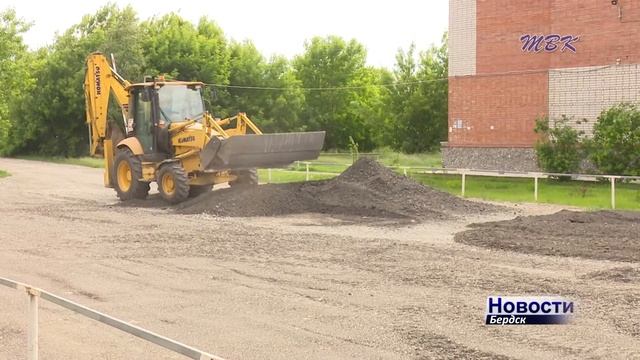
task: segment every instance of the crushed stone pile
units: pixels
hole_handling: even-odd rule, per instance
[[[220,216],[273,216],[302,213],[321,213],[335,215],[415,220],[445,219],[453,216],[497,211],[499,207],[482,203],[469,201],[435,189],[421,185],[409,178],[399,175],[372,159],[362,158],[335,179],[310,182],[237,187],[219,190],[202,195],[179,205],[176,209],[179,213],[189,214],[204,213]]]
[[[472,229],[456,234],[455,240],[466,244],[495,249],[513,251],[530,254],[587,258],[594,259],[636,262],[640,261],[640,212],[607,211],[579,212],[564,210],[554,214],[535,216],[522,216],[511,220],[473,224]]]

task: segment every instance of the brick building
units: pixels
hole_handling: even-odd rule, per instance
[[[588,135],[602,110],[620,102],[638,102],[640,98],[640,0],[471,0],[450,0],[449,53],[449,138],[442,151],[446,167],[515,170],[536,170],[534,145],[537,137],[533,130],[536,118],[547,115],[552,119],[565,115],[575,120],[587,119],[586,122],[571,121],[572,126],[578,127]]]

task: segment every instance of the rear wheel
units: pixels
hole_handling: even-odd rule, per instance
[[[167,201],[173,204],[181,202],[187,199],[189,195],[188,177],[180,163],[174,162],[175,163],[164,164],[157,173],[157,182],[159,191],[162,197]]]
[[[235,180],[228,182],[231,187],[235,186],[244,185],[258,185],[259,182],[257,169],[248,169],[246,170],[242,170],[231,173],[237,177]]]
[[[147,197],[149,190],[149,182],[141,181],[142,175],[142,166],[139,157],[135,155],[127,148],[118,152],[115,158],[112,178],[112,182],[119,198],[122,200],[143,199]]]
[[[189,197],[196,197],[202,194],[207,193],[211,191],[213,187],[214,186],[210,184],[208,185],[191,185],[189,189]]]

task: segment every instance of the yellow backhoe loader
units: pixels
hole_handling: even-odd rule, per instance
[[[232,186],[239,184],[257,184],[256,168],[278,167],[285,166],[297,160],[308,160],[317,158],[324,142],[324,132],[313,132],[265,134],[243,113],[224,119],[217,119],[205,110],[202,93],[205,84],[199,82],[165,81],[162,77],[141,83],[131,84],[120,76],[102,53],[92,53],[87,57],[84,88],[86,101],[86,120],[90,129],[90,152],[92,156],[100,155],[104,157],[104,185],[115,189],[119,198],[123,200],[146,198],[152,181],[156,181],[162,198],[171,203],[176,203],[210,190],[214,184],[228,182]],[[120,122],[109,121],[108,111],[111,95],[121,110]]]

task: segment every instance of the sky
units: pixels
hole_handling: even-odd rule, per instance
[[[337,35],[347,39],[355,38],[368,49],[368,65],[392,67],[395,61],[395,54],[399,48],[407,49],[413,41],[419,51],[426,49],[433,44],[439,44],[442,36],[448,25],[448,0],[396,0],[392,1],[338,0],[295,1],[289,0],[211,0],[207,1],[129,0],[110,0],[120,6],[132,5],[141,20],[174,11],[194,23],[203,15],[215,21],[229,38],[240,41],[249,38],[266,57],[279,53],[290,58],[304,50],[304,41],[315,36]],[[13,7],[21,18],[33,23],[32,28],[23,37],[32,50],[52,43],[56,34],[79,22],[83,15],[93,13],[108,1],[72,0],[64,1],[3,0],[0,8]]]

